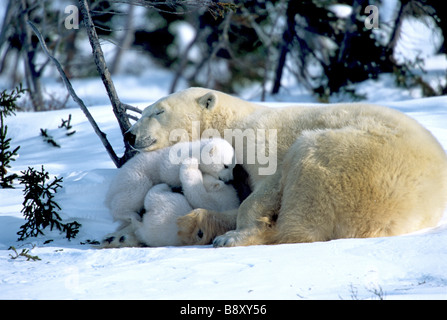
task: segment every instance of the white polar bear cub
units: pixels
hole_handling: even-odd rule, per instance
[[[214,139],[200,140],[189,142],[180,142],[170,147],[148,152],[143,152],[136,155],[120,168],[112,182],[107,193],[105,202],[115,220],[121,221],[125,224],[129,223],[132,219],[140,220],[140,213],[143,207],[146,195],[151,188],[156,184],[165,183],[172,187],[181,187],[180,172],[180,166],[185,159],[192,157],[198,159],[198,167],[203,173],[222,181],[222,183],[230,181],[233,177],[232,172],[236,162],[234,150],[232,146],[226,140],[215,138]]]
[[[143,216],[141,222],[136,219],[132,219],[132,223],[122,235],[110,240],[108,246],[118,247],[144,245],[153,247],[162,246],[178,246],[182,244],[178,234],[177,219],[181,216],[185,215],[195,208],[202,208],[210,210],[221,211],[236,209],[239,205],[239,200],[236,191],[232,186],[225,183],[208,174],[202,174],[199,168],[198,160],[194,158],[188,158],[183,161],[180,170],[180,178],[184,195],[172,191],[170,187],[166,184],[160,184],[151,188],[147,194],[144,201],[144,207],[146,211]]]

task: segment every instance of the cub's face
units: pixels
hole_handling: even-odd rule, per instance
[[[193,121],[201,122],[204,116],[204,113],[211,112],[211,110],[217,102],[217,97],[209,90],[201,88],[191,88],[168,96],[145,108],[140,119],[132,126],[125,136],[126,140],[136,149],[143,151],[150,151],[170,146],[180,141],[190,141],[194,135],[201,134],[198,132],[193,132],[194,128]]]
[[[231,163],[227,165],[228,164],[223,164],[219,163],[221,164],[202,164],[200,165],[200,169],[202,172],[207,174],[221,181],[225,182],[229,182],[234,179],[233,178],[233,170],[235,166],[235,164]]]
[[[213,177],[224,182],[228,182],[233,180],[233,170],[236,164],[236,159],[235,155],[234,150],[230,144],[224,140],[212,140],[212,142],[204,146],[201,152],[201,157],[199,165],[200,170],[204,173],[208,174]]]

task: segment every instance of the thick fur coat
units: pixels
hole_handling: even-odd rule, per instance
[[[225,182],[232,180],[233,177],[232,172],[236,162],[233,148],[229,143],[221,139],[207,139],[205,140],[190,142],[180,142],[174,146],[165,148],[152,152],[142,152],[136,155],[121,167],[111,183],[106,196],[105,202],[115,220],[128,222],[132,219],[140,220],[140,213],[144,203],[144,200],[150,188],[159,183],[165,183],[173,187],[181,187],[180,173],[180,169],[182,161],[193,156],[199,160],[199,168],[202,172],[210,175]]]
[[[235,165],[234,151],[230,144],[224,140],[218,139],[181,143],[174,147],[147,153],[141,153],[124,165],[119,171],[111,185],[106,200],[115,219],[122,222],[122,226],[114,233],[106,236],[102,244],[102,248],[138,246],[174,246],[183,244],[178,235],[177,218],[186,214],[195,208],[203,208],[211,210],[229,210],[237,208],[239,204],[239,200],[236,190],[227,182],[232,179],[232,170]],[[172,192],[172,187],[181,187],[184,193]],[[184,156],[197,154],[198,158]],[[180,150],[184,151],[183,156]]]
[[[201,88],[191,88],[161,99],[144,110],[143,116],[131,129],[135,147],[144,150],[154,150],[171,145],[169,132],[182,129],[189,139],[197,138],[197,123],[201,135],[210,130],[223,136],[230,131],[252,130],[256,134],[241,149],[232,141],[238,159],[249,174],[252,193],[236,210],[219,213],[207,210],[194,211],[179,219],[180,233],[185,243],[205,243],[214,238],[214,246],[227,246],[321,241],[340,238],[392,236],[435,226],[443,214],[447,200],[447,160],[445,152],[432,134],[411,118],[395,110],[367,104],[343,104],[324,106],[305,106],[272,109],[245,101],[220,92]],[[250,150],[264,150],[275,164],[273,173],[265,174],[260,170],[268,165],[260,157],[248,158]],[[205,235],[198,241],[196,235],[199,231]]]

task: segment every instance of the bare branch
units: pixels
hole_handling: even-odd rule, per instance
[[[50,54],[42,35],[35,25],[29,20],[28,23],[38,38],[42,48],[45,53],[49,58],[55,64],[58,71],[67,89],[75,102],[78,104],[92,126],[96,134],[98,135],[100,139],[114,163],[118,168],[120,165],[120,160],[114,151],[112,147],[106,137],[106,134],[101,131],[97,124],[82,100],[78,97],[71,84],[58,60]]]
[[[143,111],[140,109],[136,107],[126,104],[122,103],[124,104],[122,104],[125,109],[128,110],[136,112],[140,114],[142,114]]]
[[[97,68],[107,92],[116,118],[117,118],[123,137],[124,137],[126,132],[130,129],[131,125],[124,106],[121,102],[115,89],[110,72],[105,61],[104,56],[95,27],[90,12],[87,0],[79,0],[79,6],[82,17],[89,39],[92,49],[92,51]],[[135,152],[124,138],[123,140],[125,150],[124,155],[121,159],[120,166],[125,163],[128,159],[132,158]]]
[[[112,0],[109,2],[116,3],[122,3],[154,9],[158,11],[172,14],[176,14],[180,15],[188,13],[195,9],[205,8],[216,19],[218,16],[223,17],[224,13],[236,9],[237,5],[232,3],[228,3],[211,0],[168,0],[164,1],[148,0]],[[187,8],[180,12],[176,12],[162,9],[162,7],[169,7],[174,8],[180,6]]]
[[[128,114],[127,113],[127,117],[130,119],[135,120],[133,121],[138,121],[139,118],[135,116]]]
[[[188,7],[197,7],[214,6],[217,4],[211,0],[168,0],[164,1],[148,0],[112,0],[109,2],[116,3],[122,3],[149,8],[153,8],[158,10],[160,6],[173,8],[180,5]]]
[[[79,0],[80,9],[82,16],[84,24],[86,27],[87,32],[92,49],[96,66],[106,89],[113,108],[114,112],[118,119],[123,121],[119,121],[120,128],[123,134],[130,128],[130,123],[126,120],[120,119],[125,112],[125,110],[122,106],[112,80],[111,79],[111,75],[106,64],[96,31],[95,26],[90,15],[89,10],[88,4],[86,0]]]

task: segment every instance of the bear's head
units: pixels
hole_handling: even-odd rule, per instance
[[[218,105],[218,99],[217,92],[202,88],[191,88],[175,93],[161,99],[144,109],[140,119],[129,129],[125,136],[126,140],[136,149],[143,151],[150,151],[170,146],[180,141],[190,141],[199,139],[202,131],[208,126],[206,124],[213,113],[219,117],[219,113],[214,110]],[[203,126],[198,133],[193,131],[197,129],[197,125]],[[221,118],[225,119],[224,113]]]
[[[144,109],[141,117],[127,132],[125,138],[135,149],[142,151],[150,151],[170,146],[181,141],[193,141],[215,136],[224,137],[224,129],[237,127],[236,123],[245,119],[250,114],[260,107],[260,106],[223,93],[219,91],[202,88],[189,88],[161,99]]]

